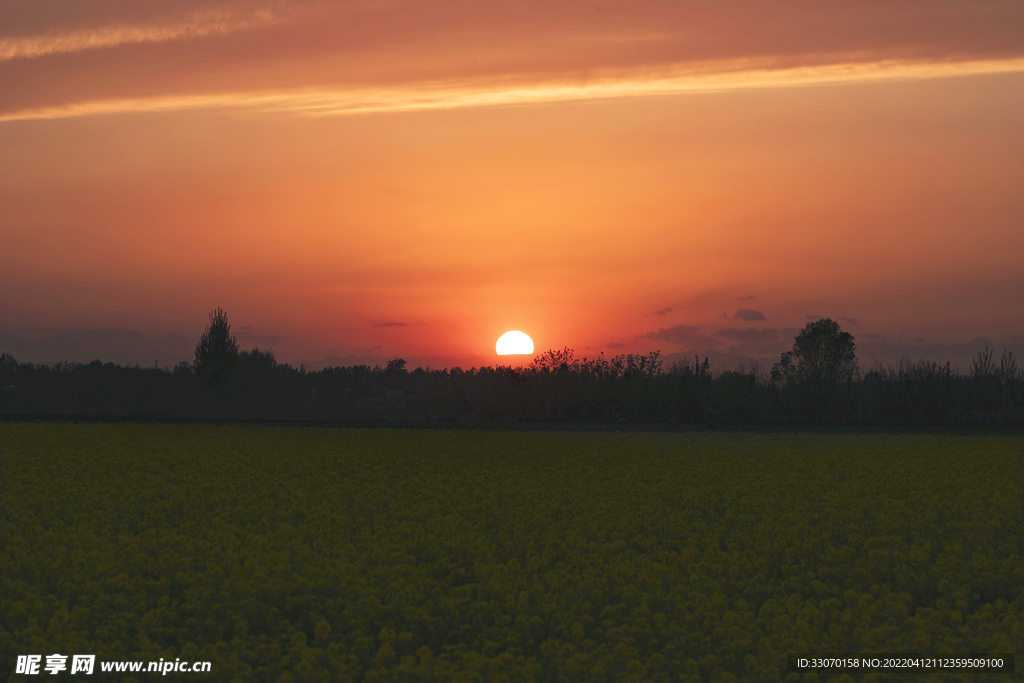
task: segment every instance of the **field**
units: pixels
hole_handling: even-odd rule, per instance
[[[18,654],[96,654],[98,660],[203,660],[212,662],[211,674],[170,674],[176,680],[257,681],[570,681],[907,680],[907,674],[787,674],[786,653],[1023,653],[1023,437],[884,434],[625,433],[332,429],[280,427],[51,424],[0,425],[3,527],[0,531],[0,679],[39,680],[13,673]],[[936,673],[911,675],[912,680],[1020,680],[1018,674]],[[159,673],[123,674],[109,680],[155,680]]]

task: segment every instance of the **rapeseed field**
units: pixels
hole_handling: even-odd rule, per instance
[[[175,680],[246,681],[643,681],[908,680],[907,673],[787,674],[786,653],[1022,653],[1024,437],[883,434],[626,433],[316,429],[285,427],[39,424],[0,426],[3,525],[0,552],[0,678],[38,680],[13,673],[17,655],[95,654],[99,660],[205,660],[213,663],[210,674],[169,674]],[[1017,680],[1017,675],[955,672],[910,675],[911,680]],[[125,674],[107,680],[156,680],[159,674]]]

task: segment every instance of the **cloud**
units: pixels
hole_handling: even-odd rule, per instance
[[[1018,28],[1024,20],[1021,2],[937,3],[931,0],[830,4],[826,10],[815,3],[774,4],[748,0],[722,5],[667,2],[645,3],[642,13],[625,4],[606,4],[598,11],[586,3],[528,0],[481,3],[447,0],[419,3],[402,0],[354,0],[350,2],[268,1],[254,5],[236,0],[166,0],[159,2],[6,0],[0,7],[0,77],[6,86],[0,98],[0,115],[5,120],[228,107],[242,107],[321,116],[376,111],[405,111],[802,86],[832,83],[926,79],[1024,70],[1024,41]]]
[[[809,314],[805,316],[807,320],[814,322],[818,321],[824,318],[824,316],[813,314]]]
[[[837,319],[848,324],[855,325],[857,324],[857,320],[855,318],[839,317]]]
[[[750,300],[754,300],[756,297],[753,295],[746,295],[748,296],[739,297],[739,300],[744,301]]]
[[[371,326],[377,328],[400,327],[407,327],[411,325],[405,323],[397,322],[386,322]]]
[[[273,21],[275,15],[268,9],[259,9],[242,15],[215,11],[197,12],[186,20],[162,24],[133,24],[117,23],[44,34],[0,37],[0,62],[13,60],[37,58],[50,55],[112,48],[127,44],[154,43],[227,34],[269,24]]]
[[[667,307],[665,308],[664,308],[654,312],[653,314],[659,316],[664,315],[670,313],[673,309],[673,307]]]
[[[535,82],[503,87],[493,78],[467,82],[462,81],[338,88],[311,87],[240,90],[228,83],[218,92],[131,97],[127,92],[117,96],[21,106],[9,100],[7,107],[0,107],[0,121],[41,120],[119,113],[145,113],[237,109],[315,117],[354,115],[385,112],[409,112],[497,106],[538,104],[770,88],[797,87],[852,82],[918,80],[969,75],[1024,72],[1024,58],[953,64],[847,64],[783,69],[761,68],[737,72],[738,64],[722,64],[714,74],[703,73],[659,78],[633,76],[581,83]],[[55,93],[55,99],[67,99]]]
[[[707,336],[696,334],[701,328],[679,324],[666,329],[662,328],[655,332],[638,335],[637,338],[665,341],[670,343],[679,344],[688,344],[698,340],[707,340]]]
[[[745,321],[765,321],[766,319],[763,313],[755,310],[740,308],[733,317],[741,319]]]
[[[755,342],[776,341],[778,335],[776,329],[764,329],[760,330],[752,328],[747,329],[725,328],[717,330],[716,335],[721,338],[732,340],[750,342]]]
[[[604,346],[606,346],[606,348],[613,349],[620,349],[624,348],[625,345],[621,343],[615,342],[610,342]]]

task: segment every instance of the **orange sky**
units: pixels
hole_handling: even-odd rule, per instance
[[[92,2],[17,0],[0,5],[0,352],[35,362],[106,360],[166,364],[189,358],[211,308],[224,307],[243,346],[270,346],[287,362],[351,364],[399,356],[432,366],[495,364],[494,341],[507,329],[527,331],[541,350],[570,346],[581,356],[630,352],[699,353],[728,366],[743,358],[775,359],[812,316],[831,316],[857,337],[862,363],[908,355],[963,363],[984,343],[1024,350],[1024,5],[1018,2],[868,1],[840,7],[814,2],[481,3],[477,2]]]

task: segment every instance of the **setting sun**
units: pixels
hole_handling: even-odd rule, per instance
[[[496,344],[496,351],[498,355],[532,354],[534,351],[534,345],[532,339],[524,333],[519,331],[509,331],[500,337]]]

